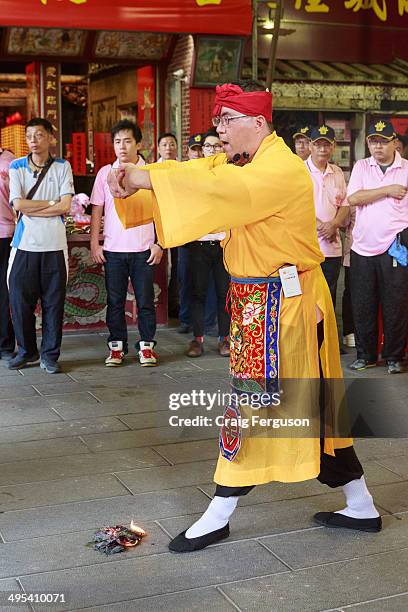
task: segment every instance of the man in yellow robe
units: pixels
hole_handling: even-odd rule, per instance
[[[147,166],[140,170],[131,165],[124,166],[119,174],[111,174],[110,184],[119,216],[126,228],[154,220],[160,245],[167,248],[187,243],[206,233],[221,231],[228,232],[223,243],[225,265],[232,278],[231,371],[234,382],[261,384],[286,380],[342,379],[335,315],[329,291],[320,267],[323,257],[318,245],[311,180],[301,159],[294,155],[272,128],[272,95],[253,83],[217,87],[213,122],[223,143],[224,153],[208,158],[179,163],[171,162]],[[187,552],[200,549],[229,536],[229,520],[241,495],[245,495],[256,485],[272,481],[295,482],[316,478],[332,487],[342,486],[348,503],[342,511],[315,514],[315,522],[331,527],[341,527],[373,532],[381,530],[381,520],[365,483],[362,468],[354,451],[351,438],[331,437],[327,419],[315,436],[290,434],[286,437],[263,435],[242,436],[238,428],[234,432],[223,426],[220,444],[221,451],[214,478],[217,485],[215,495],[204,515],[185,532],[178,535],[170,544],[170,551]],[[288,266],[295,266],[302,294],[284,298],[279,271]],[[302,414],[315,418],[315,397],[311,393],[301,398]],[[255,351],[257,341],[252,330],[259,328],[264,353]],[[240,415],[240,405],[230,407],[230,414]]]

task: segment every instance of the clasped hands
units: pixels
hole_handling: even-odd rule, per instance
[[[140,170],[139,167],[131,163],[122,163],[116,168],[112,168],[107,178],[107,182],[112,195],[117,198],[126,198],[135,193],[140,189],[152,189],[149,171],[145,170]]]

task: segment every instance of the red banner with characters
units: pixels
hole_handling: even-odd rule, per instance
[[[252,23],[251,0],[118,0],[114,2],[110,0],[1,0],[1,26],[18,26],[57,27],[83,29],[174,32],[245,35],[251,33]]]
[[[408,27],[408,0],[285,0],[284,19],[291,20],[323,22],[329,23],[369,26],[383,25],[393,27]],[[269,8],[276,8],[276,2],[272,1],[268,3]]]

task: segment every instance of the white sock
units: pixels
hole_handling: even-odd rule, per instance
[[[379,514],[374,505],[372,497],[367,488],[364,477],[363,475],[360,479],[353,480],[343,486],[343,490],[346,497],[347,505],[343,510],[337,511],[337,513],[353,518],[361,519],[378,518]]]
[[[209,505],[207,509],[200,519],[193,524],[186,532],[185,537],[190,538],[195,538],[217,530],[227,525],[229,519],[236,507],[239,497],[225,497],[215,496]]]

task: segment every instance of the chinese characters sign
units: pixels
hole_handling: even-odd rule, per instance
[[[1,0],[2,16],[2,26],[62,27],[76,29],[115,30],[154,32],[181,32],[215,34],[228,34],[245,35],[250,33],[252,28],[252,17],[251,0],[115,0],[50,0]]]
[[[286,0],[284,15],[285,19],[310,20],[321,21],[323,17],[325,22],[342,23],[351,23],[355,25],[377,25],[381,24],[393,26],[408,27],[408,0]],[[268,2],[269,8],[276,8],[276,2]]]
[[[61,102],[60,79],[60,65],[56,63],[42,63],[40,74],[40,96],[41,116],[47,119],[53,125],[56,142],[56,155],[61,157]]]

